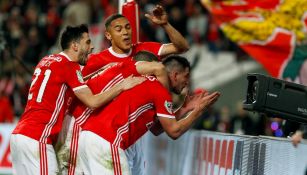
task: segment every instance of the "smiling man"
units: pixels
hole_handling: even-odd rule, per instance
[[[90,55],[89,61],[82,71],[83,75],[86,76],[90,74],[111,62],[121,62],[130,61],[130,57],[134,56],[138,51],[145,50],[153,53],[159,58],[170,54],[174,54],[181,53],[187,51],[189,47],[188,43],[185,39],[168,21],[168,17],[165,11],[162,6],[158,5],[153,9],[152,14],[146,14],[146,16],[149,20],[155,24],[160,26],[164,29],[168,36],[171,42],[167,44],[163,44],[156,42],[141,42],[133,45],[131,40],[132,34],[132,30],[129,22],[126,17],[120,14],[116,14],[112,15],[106,19],[105,24],[105,30],[106,28],[105,37],[111,42],[111,47],[100,52],[99,53]]]

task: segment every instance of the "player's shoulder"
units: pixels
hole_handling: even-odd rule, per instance
[[[101,70],[95,74],[95,75],[90,78],[90,80],[92,79],[96,79],[98,77],[103,76],[101,75],[106,76],[104,75],[109,74],[115,72],[120,72],[122,69],[124,64],[121,62],[115,62],[111,63],[110,62],[107,66],[106,64],[106,68],[102,70]]]
[[[60,54],[52,54],[50,55],[44,56],[40,61],[37,66],[39,68],[45,67],[49,69],[65,69],[65,67],[67,67],[72,66],[69,64],[77,64],[74,62],[70,61],[64,56]]]
[[[145,50],[151,52],[156,55],[157,55],[160,48],[161,48],[162,44],[157,42],[141,42],[136,44],[135,44],[133,48],[134,53],[138,53],[136,52]]]
[[[97,53],[93,53],[89,55],[89,58],[87,62],[87,65],[98,64],[96,65],[107,64],[109,62],[113,62],[111,61],[115,58],[114,57],[110,52],[108,49],[106,49],[102,51]]]
[[[60,54],[49,54],[51,55],[47,55],[42,58],[41,61],[45,61],[56,62],[63,62],[68,60],[65,58],[66,57]]]
[[[150,41],[148,42],[139,42],[132,45],[132,47],[136,47],[145,46],[149,45],[148,46],[156,44],[160,44],[161,43]]]
[[[147,86],[149,90],[150,89],[154,89],[154,91],[164,91],[164,90],[168,91],[168,89],[167,89],[160,83],[158,79],[154,76],[148,75],[150,76],[145,76],[147,80],[142,84],[147,84],[144,86]]]
[[[92,53],[88,56],[91,57],[98,57],[106,55],[110,53],[109,50],[110,49],[103,49],[105,50],[96,53]]]

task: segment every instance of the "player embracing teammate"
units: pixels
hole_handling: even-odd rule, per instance
[[[66,41],[69,52],[65,52],[66,47],[61,54],[43,59],[39,65],[47,66],[54,63],[58,60],[65,61],[62,65],[58,65],[60,69],[57,74],[59,81],[58,98],[52,97],[55,102],[53,112],[46,110],[49,116],[47,121],[42,122],[41,132],[39,136],[26,135],[35,141],[25,139],[23,133],[31,133],[32,129],[41,126],[36,123],[40,118],[38,109],[45,89],[50,84],[46,83],[52,75],[46,67],[42,72],[39,66],[34,74],[32,83],[35,90],[31,85],[28,104],[24,115],[13,133],[11,144],[14,169],[22,174],[54,174],[60,172],[64,174],[134,174],[144,174],[143,155],[138,152],[140,139],[145,132],[150,129],[160,132],[165,131],[171,138],[176,138],[183,134],[207,107],[213,104],[220,97],[218,92],[213,93],[203,92],[187,99],[185,107],[175,112],[172,108],[172,103],[169,91],[180,93],[182,89],[188,85],[189,79],[190,65],[185,58],[174,56],[166,58],[163,63],[153,62],[135,62],[132,58],[139,52],[145,50],[155,55],[159,60],[167,55],[181,53],[188,49],[188,43],[181,34],[169,24],[166,12],[161,6],[157,5],[153,10],[153,14],[146,14],[146,17],[154,23],[161,26],[168,35],[171,43],[165,44],[153,42],[142,42],[132,45],[131,38],[131,27],[128,20],[124,16],[117,14],[110,16],[105,23],[106,30],[105,36],[111,43],[111,47],[99,53],[90,55],[87,61],[87,56],[93,48],[88,37],[88,31],[81,32],[81,36]],[[63,169],[63,160],[58,169],[53,146],[61,128],[64,115],[73,93],[77,96],[72,103],[68,116],[72,119],[70,124],[72,131],[68,134],[72,138],[67,147],[69,147],[66,158],[66,163]],[[19,150],[22,145],[32,142],[33,147],[31,153],[26,150],[20,154]],[[97,148],[103,150],[97,152],[93,149],[86,147],[92,145],[86,139],[94,138]],[[32,160],[26,160],[29,154],[37,161],[30,169],[28,165]],[[80,68],[76,63],[85,64],[81,75]],[[33,98],[38,108],[32,108]],[[185,118],[181,118],[183,113],[191,113]],[[84,134],[83,130],[79,141],[79,134],[84,126]],[[151,56],[144,54],[143,59]],[[73,91],[66,91],[69,86]],[[137,131],[136,126],[143,128]],[[54,94],[49,90],[50,96]],[[37,88],[33,85],[40,84]],[[160,92],[154,91],[161,88]],[[118,108],[115,112],[114,105]],[[32,91],[38,94],[32,95]],[[66,67],[68,63],[72,65]],[[48,107],[49,102],[45,102]],[[23,144],[19,141],[23,139]],[[143,94],[142,98],[138,95]]]

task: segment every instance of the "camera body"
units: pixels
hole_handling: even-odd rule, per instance
[[[250,111],[255,111],[266,114],[270,117],[277,117],[298,122],[307,123],[307,87],[302,85],[274,78],[260,74],[255,73],[251,73],[247,75],[248,83],[247,93],[245,101],[243,103],[243,109]]]

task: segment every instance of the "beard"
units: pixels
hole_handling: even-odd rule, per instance
[[[171,90],[174,94],[179,95],[181,94],[181,91],[176,88],[171,88]]]
[[[86,65],[87,61],[88,54],[84,52],[83,52],[79,54],[79,59],[78,63],[83,66]]]

